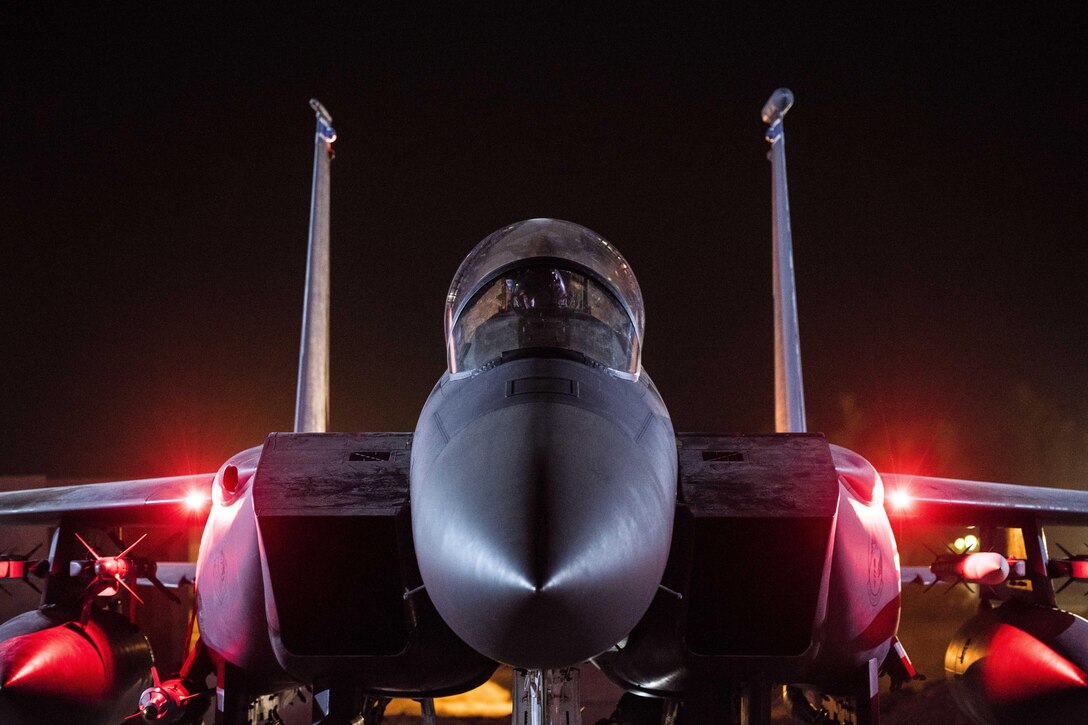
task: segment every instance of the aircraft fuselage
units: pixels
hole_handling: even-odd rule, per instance
[[[619,377],[585,360],[533,355],[510,360],[461,379],[445,374],[431,394],[419,418],[413,442],[411,481],[413,532],[420,569],[429,594],[444,619],[472,647],[494,659],[526,669],[570,666],[601,652],[623,638],[644,614],[659,584],[669,552],[676,493],[676,444],[671,422],[661,398],[644,373],[638,381]]]

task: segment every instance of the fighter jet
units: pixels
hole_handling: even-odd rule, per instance
[[[531,219],[502,227],[471,249],[454,276],[444,305],[447,368],[428,396],[413,433],[328,433],[329,184],[334,134],[330,114],[317,102],[307,281],[294,432],[274,434],[206,475],[0,493],[0,523],[55,526],[48,558],[4,557],[0,578],[44,581],[41,608],[0,625],[0,720],[6,723],[198,722],[210,706],[219,725],[273,721],[254,715],[253,698],[310,687],[314,723],[376,723],[392,696],[420,699],[425,721],[435,723],[432,699],[477,687],[503,663],[515,669],[513,724],[580,724],[580,668],[594,665],[625,690],[611,723],[768,723],[774,688],[782,689],[798,722],[879,722],[878,677],[900,687],[916,675],[898,638],[902,581],[979,583],[983,607],[950,644],[947,670],[962,708],[980,722],[1071,722],[1088,706],[1088,622],[1055,607],[1053,578],[1088,579],[1081,559],[1049,560],[1042,526],[1053,523],[1088,523],[1088,492],[878,474],[862,456],[806,431],[782,124],[793,94],[780,88],[763,108],[772,165],[775,315],[776,434],[720,435],[675,433],[665,402],[643,366],[644,302],[632,267],[612,243],[588,228],[556,219]],[[164,590],[186,579],[195,581],[196,639],[180,672],[161,678],[146,640],[115,608],[143,582]],[[1022,532],[1025,552],[952,552],[921,568],[901,567],[888,511],[897,515],[981,525],[982,538],[996,543],[1007,529]],[[80,534],[92,528],[175,523],[189,503],[205,507],[205,527],[196,564],[157,562],[120,543],[117,556],[95,550]]]

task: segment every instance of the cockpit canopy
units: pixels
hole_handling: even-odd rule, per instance
[[[639,286],[626,260],[609,242],[585,227],[562,220],[532,219],[504,227],[481,241],[458,268],[447,297],[445,323],[450,374],[468,373],[500,357],[505,352],[533,348],[557,348],[578,352],[618,373],[634,377],[639,373],[645,313]]]

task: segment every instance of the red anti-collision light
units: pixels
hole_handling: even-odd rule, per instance
[[[1072,577],[1076,579],[1083,579],[1088,580],[1088,560],[1072,560],[1070,563],[1070,572]]]
[[[199,491],[192,491],[185,497],[185,504],[188,509],[195,512],[199,511],[204,508],[207,501],[207,496],[203,493]]]
[[[900,511],[910,508],[912,501],[911,496],[905,490],[899,489],[889,491],[888,500],[891,508],[895,510]]]

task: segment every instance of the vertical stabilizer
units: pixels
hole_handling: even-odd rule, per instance
[[[780,88],[773,92],[761,112],[762,120],[769,125],[765,136],[771,147],[768,157],[772,166],[772,196],[773,276],[775,335],[775,426],[777,432],[805,432],[806,428],[795,283],[794,275],[783,127],[782,119],[793,103],[793,94],[789,89]]]
[[[307,263],[307,270],[294,427],[294,432],[323,432],[327,429],[329,410],[329,316],[330,282],[329,220],[330,210],[330,170],[336,136],[329,113],[317,99],[310,99],[310,105],[316,113],[316,126]]]

